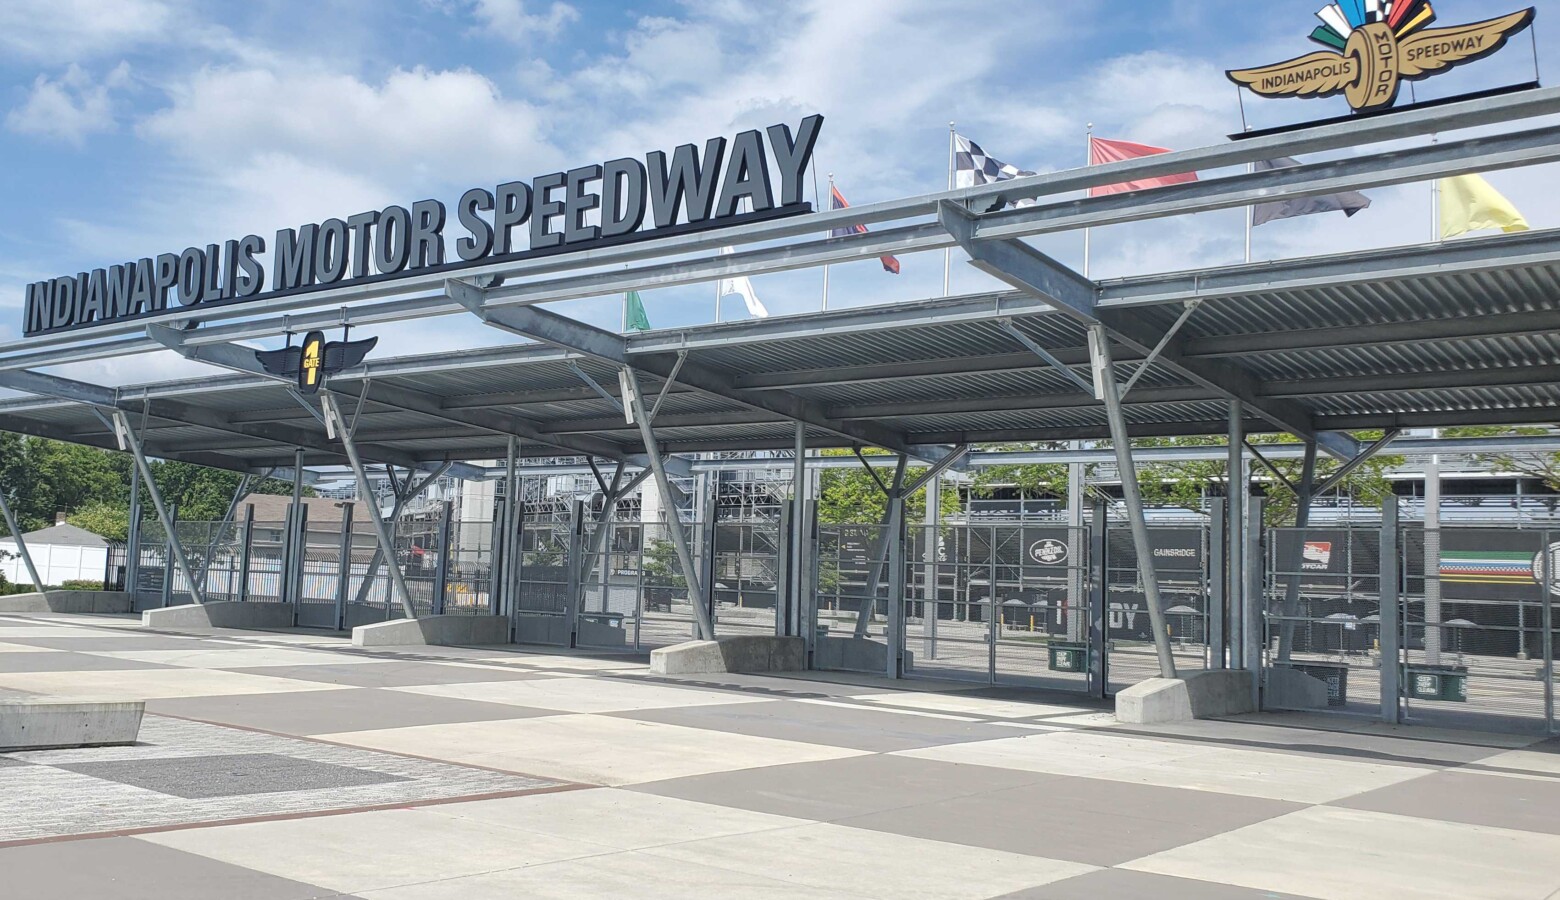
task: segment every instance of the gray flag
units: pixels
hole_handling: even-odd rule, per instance
[[[1270,203],[1258,204],[1253,207],[1252,222],[1253,226],[1261,225],[1274,220],[1330,212],[1340,211],[1351,217],[1359,211],[1370,207],[1372,201],[1362,193],[1350,191],[1332,194],[1292,199]],[[1254,167],[1257,172],[1300,166],[1297,160],[1287,157],[1274,160],[1257,162]]]

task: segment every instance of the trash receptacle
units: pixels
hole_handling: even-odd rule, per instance
[[[1467,702],[1467,667],[1445,666],[1411,665],[1406,668],[1403,682],[1407,696],[1412,699],[1452,702]]]
[[[1348,664],[1309,662],[1288,664],[1290,668],[1323,682],[1327,685],[1329,707],[1343,707],[1347,705]]]
[[[1090,657],[1088,644],[1071,642],[1054,642],[1049,645],[1049,669],[1053,671],[1070,672],[1088,672]]]

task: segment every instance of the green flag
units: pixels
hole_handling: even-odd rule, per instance
[[[629,291],[625,297],[624,330],[649,331],[651,327],[642,300],[638,291]]]

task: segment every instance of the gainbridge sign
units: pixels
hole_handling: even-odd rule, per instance
[[[1421,81],[1487,57],[1501,50],[1511,37],[1531,27],[1537,12],[1532,8],[1485,20],[1450,27],[1430,28],[1438,17],[1429,0],[1347,0],[1324,7],[1317,15],[1323,23],[1312,32],[1310,39],[1330,49],[1265,66],[1227,71],[1229,79],[1261,96],[1311,98],[1344,95],[1355,112],[1377,111],[1394,105],[1404,81]]]

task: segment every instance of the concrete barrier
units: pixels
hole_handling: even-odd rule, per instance
[[[753,635],[721,638],[713,641],[692,641],[651,651],[651,673],[667,675],[727,673],[751,673],[801,671],[806,668],[805,642],[802,638]]]
[[[203,628],[272,629],[291,628],[294,624],[294,606],[284,603],[212,601],[204,604],[190,604],[143,611],[142,616],[143,625],[150,628]]]
[[[865,638],[819,635],[815,642],[814,659],[815,667],[823,670],[851,671],[878,674],[886,674],[888,659],[888,648],[886,643]]]
[[[0,613],[56,613],[79,614],[110,614],[131,612],[132,596],[121,592],[95,591],[48,591],[40,593],[31,593],[0,597]]]
[[[1153,678],[1132,686],[1116,694],[1116,716],[1119,722],[1134,724],[1151,724],[1189,721],[1193,719],[1229,716],[1256,711],[1251,672],[1242,670],[1210,670],[1191,673],[1177,679]]]
[[[459,646],[509,644],[509,620],[501,616],[441,615],[415,619],[401,619],[358,626],[352,630],[353,644],[360,647],[412,646]]]
[[[1296,669],[1285,666],[1275,666],[1266,670],[1263,700],[1264,707],[1271,709],[1326,709],[1329,705],[1329,689],[1327,683]]]
[[[40,699],[0,701],[0,752],[128,745],[136,742],[144,711],[144,702]]]

